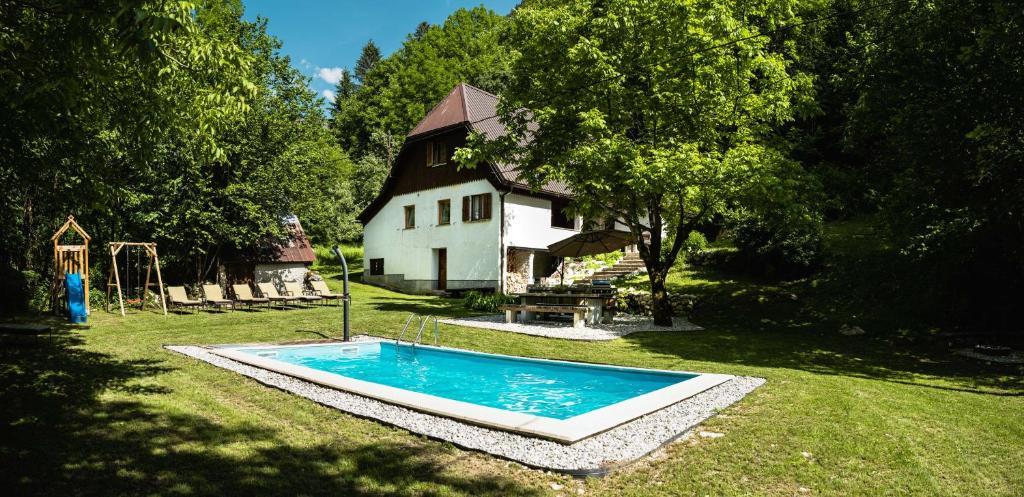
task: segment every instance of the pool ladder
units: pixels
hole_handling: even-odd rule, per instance
[[[415,336],[411,344],[414,348],[419,343],[421,343],[422,335],[427,324],[433,319],[434,327],[434,345],[438,345],[439,335],[439,328],[438,319],[436,316],[430,315],[423,317],[411,312],[402,330],[395,341],[396,345],[399,344],[402,338],[410,328],[411,323],[415,320],[419,323],[419,327]]]

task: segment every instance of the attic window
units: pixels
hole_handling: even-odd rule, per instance
[[[447,164],[449,157],[447,143],[440,141],[432,141],[427,142],[426,151],[426,163],[428,167],[438,166]]]

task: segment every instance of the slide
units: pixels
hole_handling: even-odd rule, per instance
[[[70,323],[86,323],[86,309],[84,299],[84,289],[81,274],[77,273],[67,273],[65,279],[67,290],[69,317]]]

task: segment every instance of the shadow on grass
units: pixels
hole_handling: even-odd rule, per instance
[[[535,495],[511,480],[495,476],[466,476],[444,466],[450,455],[444,445],[394,442],[298,444],[275,430],[252,422],[219,423],[211,418],[188,412],[189,407],[155,408],[144,401],[147,396],[174,395],[168,389],[144,385],[146,379],[173,371],[156,360],[120,360],[108,355],[84,350],[79,337],[64,330],[51,340],[4,345],[0,352],[0,484],[7,495],[354,495],[431,495],[457,493],[473,495]],[[140,400],[103,400],[104,392],[122,392]]]
[[[850,292],[844,287],[851,280],[848,275],[825,274],[813,279],[790,282],[768,282],[739,277],[708,268],[688,268],[687,278],[670,285],[670,292],[694,294],[699,300],[690,319],[704,327],[705,331],[680,335],[660,333],[631,334],[627,340],[649,351],[694,360],[771,368],[789,368],[817,373],[869,378],[933,388],[995,395],[1024,396],[1024,367],[1017,365],[984,364],[953,354],[947,341],[921,330],[911,330],[912,322],[902,322],[886,306],[886,302],[874,299],[869,292]],[[868,331],[864,336],[843,336],[838,331],[843,324],[859,325]],[[924,376],[950,381],[952,385],[936,385],[921,381]]]

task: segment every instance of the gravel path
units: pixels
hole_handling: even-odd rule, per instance
[[[674,332],[703,330],[703,328],[680,317],[674,317],[672,327],[655,326],[652,318],[620,314],[616,316],[612,324],[589,324],[583,328],[573,328],[569,322],[557,322],[535,321],[528,324],[514,323],[505,323],[504,315],[490,315],[474,317],[443,319],[440,323],[510,332],[543,337],[590,341],[601,341],[617,339],[633,333],[645,331],[667,331]]]
[[[234,361],[211,353],[202,346],[164,346],[170,350],[236,372],[262,383],[355,415],[375,419],[432,438],[450,442],[462,448],[480,451],[519,462],[528,466],[577,475],[601,475],[615,467],[637,459],[674,440],[720,410],[734,403],[764,383],[764,378],[738,377],[663,409],[570,445],[467,424],[453,419],[427,414],[368,398],[325,387],[309,382]]]

